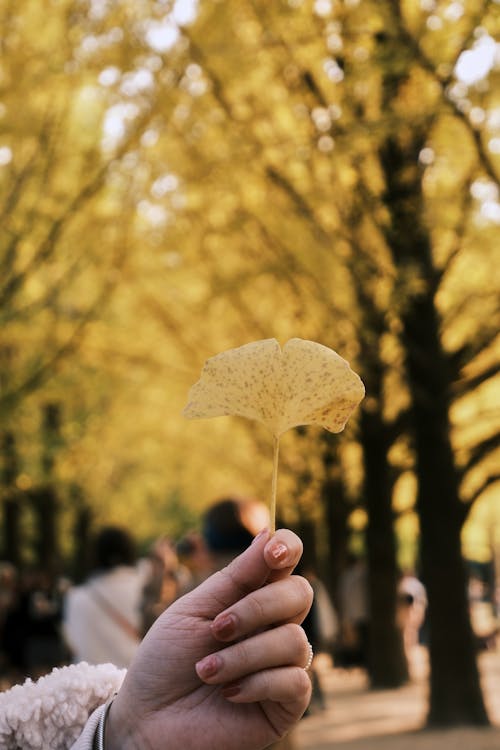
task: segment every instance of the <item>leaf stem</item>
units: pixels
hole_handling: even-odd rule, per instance
[[[273,435],[273,466],[272,479],[271,492],[270,515],[270,532],[272,536],[275,532],[276,526],[276,507],[277,485],[278,466],[279,448],[279,437]]]

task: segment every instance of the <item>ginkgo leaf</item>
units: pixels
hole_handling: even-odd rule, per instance
[[[268,339],[247,344],[221,353],[207,360],[198,381],[190,390],[184,415],[191,419],[231,415],[257,420],[267,426],[274,436],[274,458],[271,497],[271,524],[274,531],[279,439],[284,432],[298,425],[317,424],[332,432],[342,432],[351,413],[363,398],[365,390],[362,381],[345,360],[331,349],[315,342],[295,338],[288,341],[282,349],[276,339]]]
[[[315,342],[295,338],[288,341],[282,349],[275,338],[254,342],[226,351],[208,359],[203,369],[200,380],[191,388],[184,414],[188,418],[206,418],[227,415],[241,416],[262,422],[277,437],[295,426],[317,424],[332,432],[341,432],[354,409],[364,396],[364,387],[361,380],[344,359],[331,349]]]

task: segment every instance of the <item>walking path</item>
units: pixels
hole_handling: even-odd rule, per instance
[[[365,673],[361,670],[347,670],[333,669],[327,655],[319,655],[316,660],[318,671],[326,697],[326,710],[306,717],[302,720],[296,733],[296,750],[500,750],[500,651],[482,653],[479,662],[485,699],[493,728],[464,728],[435,731],[421,731],[425,720],[427,701],[426,654],[423,648],[419,653],[412,670],[413,680],[407,685],[396,690],[369,690]]]

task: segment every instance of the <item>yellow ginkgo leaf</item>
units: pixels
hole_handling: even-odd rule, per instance
[[[259,421],[266,425],[276,437],[298,425],[317,424],[335,433],[343,429],[351,413],[364,396],[364,387],[361,380],[344,359],[331,349],[315,342],[294,338],[286,343],[282,350],[275,338],[259,341],[226,351],[208,359],[203,369],[200,380],[191,388],[184,414],[188,418],[205,418],[227,415],[241,416]]]
[[[223,352],[207,360],[198,382],[192,386],[184,412],[187,418],[205,418],[228,415],[241,416],[262,422],[274,434],[275,446],[272,498],[272,517],[274,512],[279,437],[287,430],[300,425],[317,424],[332,432],[341,432],[349,417],[364,395],[364,384],[346,361],[331,349],[315,342],[295,338],[288,341],[282,349],[275,339],[262,340]]]

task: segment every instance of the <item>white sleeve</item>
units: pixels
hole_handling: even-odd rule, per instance
[[[99,708],[120,688],[126,673],[125,669],[119,669],[111,664],[93,666],[83,663],[55,669],[35,682],[28,678],[24,684],[15,686],[0,695],[0,749],[5,750],[41,750],[69,750],[73,747],[77,750],[90,750],[100,714]]]

